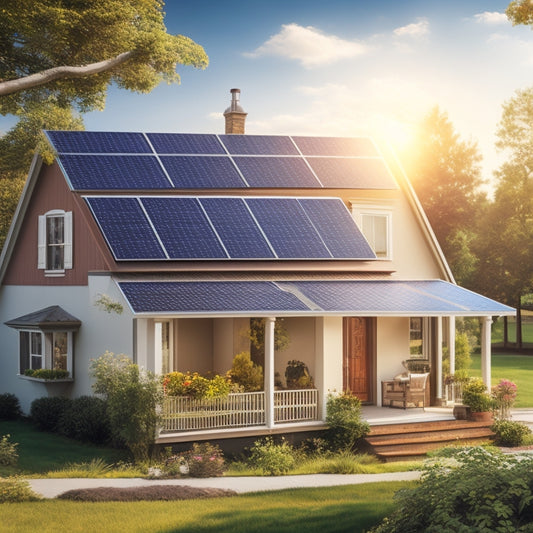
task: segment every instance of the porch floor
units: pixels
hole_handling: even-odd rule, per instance
[[[422,422],[430,422],[450,420],[454,420],[453,407],[426,407],[425,410],[421,408],[410,408],[406,409],[386,407],[370,406],[362,406],[362,418],[368,422],[371,426],[378,425],[398,424]]]

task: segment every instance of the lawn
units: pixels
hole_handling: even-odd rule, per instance
[[[518,388],[517,400],[514,407],[533,407],[533,356],[522,355],[498,354],[492,354],[492,373],[491,380],[493,385],[497,384],[501,379],[508,379],[514,382]],[[481,376],[481,358],[479,354],[472,355],[472,365],[470,371],[470,375],[475,376]]]
[[[62,531],[91,533],[134,532],[229,533],[251,533],[271,531],[278,533],[304,533],[363,532],[378,522],[393,509],[393,494],[400,488],[409,485],[404,482],[391,482],[310,489],[298,489],[243,495],[227,498],[170,502],[149,502],[85,503],[54,500],[32,503],[2,504],[2,533],[21,533],[38,531],[42,533]]]

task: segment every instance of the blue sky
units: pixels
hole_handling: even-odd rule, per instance
[[[484,174],[488,179],[501,160],[494,148],[496,126],[501,116],[501,105],[519,89],[533,84],[533,32],[527,27],[512,27],[503,14],[508,0],[284,0],[167,0],[165,8],[167,31],[189,36],[204,47],[210,58],[210,66],[204,71],[180,67],[181,85],[162,85],[147,96],[111,89],[105,111],[85,115],[86,129],[91,130],[210,132],[221,133],[224,127],[222,112],[229,104],[231,87],[241,88],[241,104],[248,113],[247,133],[384,136],[393,144],[401,145],[415,124],[436,105],[446,112],[462,138],[477,141],[484,158]]]

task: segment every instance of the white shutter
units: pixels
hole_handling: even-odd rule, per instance
[[[46,269],[46,215],[41,215],[43,216],[39,216],[38,223],[38,269]]]
[[[64,218],[64,269],[72,269],[73,265],[73,223],[72,212],[66,212]]]

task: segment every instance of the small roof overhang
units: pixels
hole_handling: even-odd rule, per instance
[[[134,314],[138,316],[152,316],[156,315],[209,317],[224,316],[394,316],[492,316],[515,315],[514,309],[451,283],[440,280],[321,280],[299,281],[291,280],[247,281],[116,281]]]
[[[4,323],[8,326],[17,329],[30,329],[53,330],[65,330],[78,329],[81,325],[81,321],[57,305],[45,308],[10,320]]]

